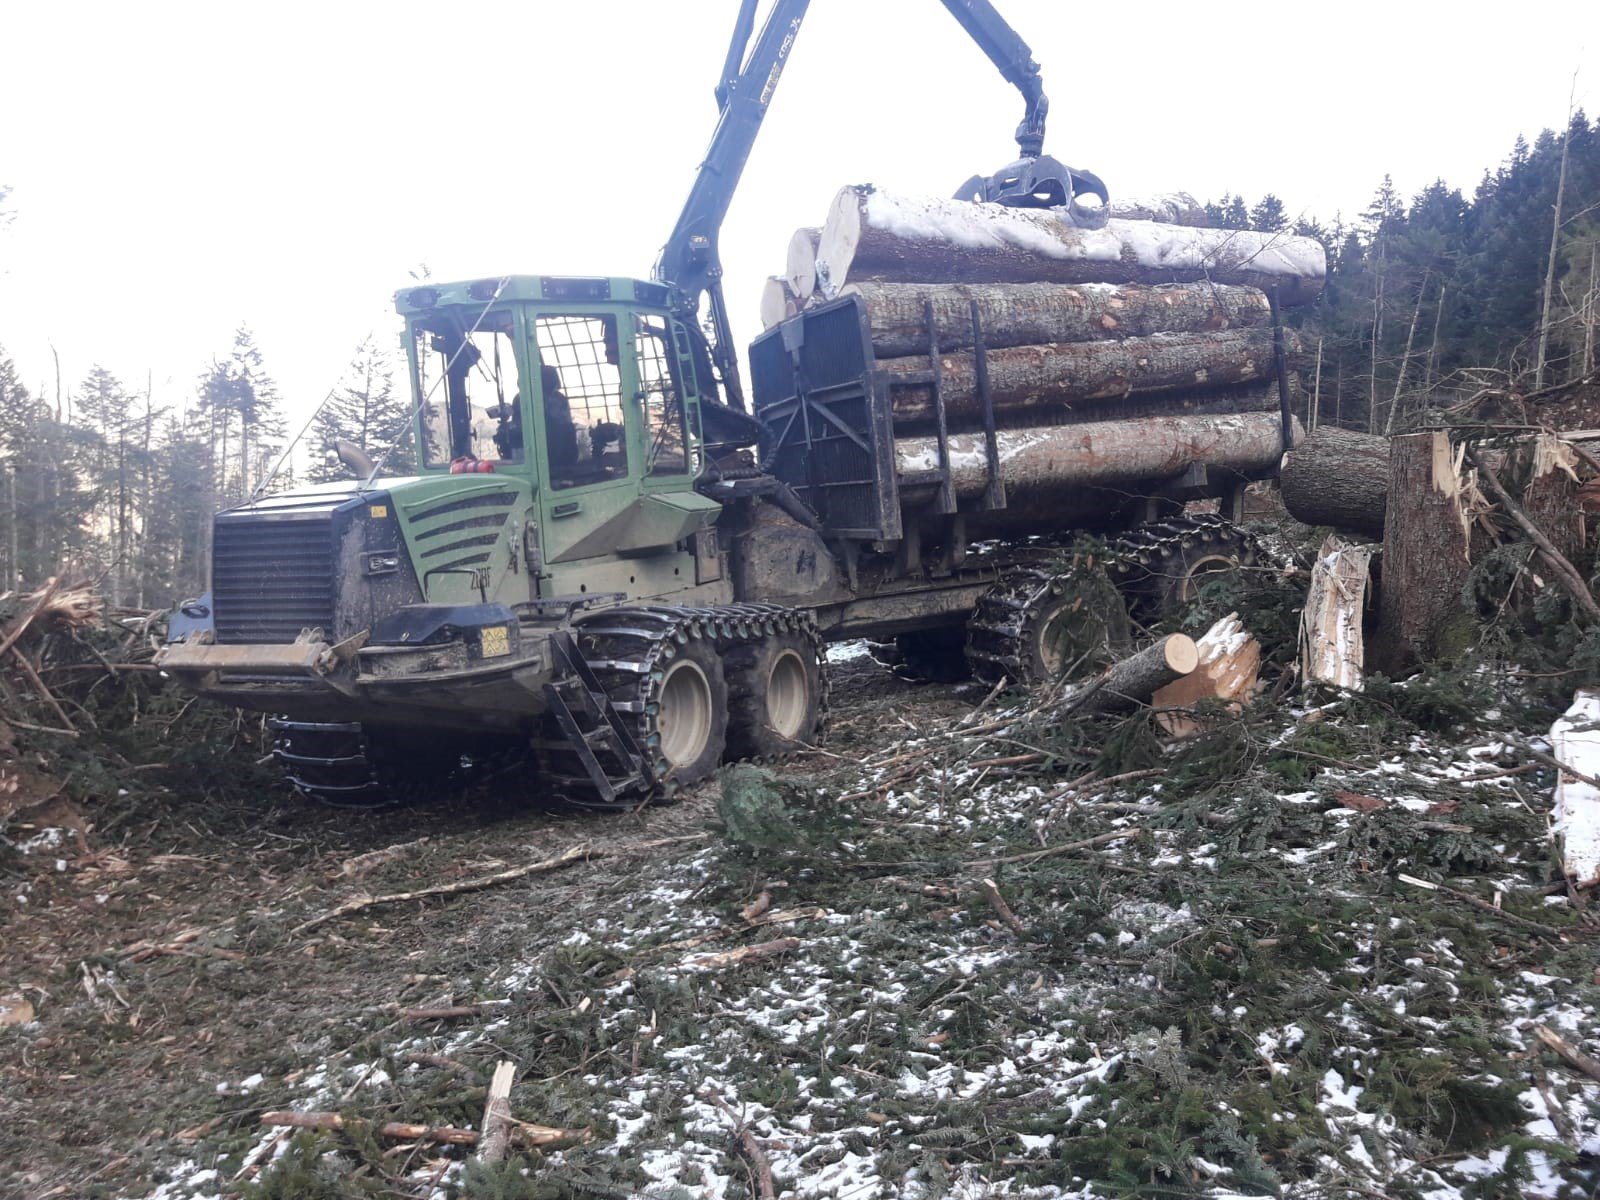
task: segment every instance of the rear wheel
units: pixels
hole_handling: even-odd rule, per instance
[[[729,698],[727,756],[731,759],[784,757],[814,744],[821,726],[823,671],[815,641],[806,633],[789,629],[731,649],[726,658]]]

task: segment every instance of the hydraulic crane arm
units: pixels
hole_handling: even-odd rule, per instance
[[[749,46],[758,0],[742,0],[715,95],[720,115],[711,142],[674,229],[655,266],[655,278],[670,285],[680,314],[689,328],[698,332],[701,296],[709,296],[711,327],[704,347],[721,378],[728,403],[741,410],[745,408],[723,290],[718,240],[721,226],[811,0],[776,0],[753,46]],[[1094,223],[1095,210],[1079,209],[1075,198],[1091,193],[1106,202],[1106,188],[1095,175],[1068,168],[1041,153],[1049,104],[1030,48],[987,0],[939,0],[1000,71],[1023,95],[1026,113],[1015,134],[1021,157],[992,176],[975,175],[956,192],[958,198],[993,201],[1018,206],[1072,206],[1080,221]]]

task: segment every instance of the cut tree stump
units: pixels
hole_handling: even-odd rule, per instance
[[[1462,615],[1461,592],[1470,568],[1471,530],[1475,515],[1483,508],[1474,483],[1461,475],[1462,451],[1452,447],[1448,433],[1437,431],[1402,435],[1391,439],[1389,499],[1386,505],[1378,635],[1374,649],[1377,661],[1392,675],[1437,655],[1438,639],[1448,621]]]
[[[1300,659],[1302,679],[1352,691],[1362,690],[1365,659],[1363,624],[1370,573],[1371,546],[1346,543],[1333,534],[1323,541],[1314,566],[1300,625]]]
[[[1341,532],[1377,538],[1383,536],[1390,476],[1389,438],[1345,430],[1335,426],[1322,426],[1312,431],[1284,457],[1279,478],[1280,491],[1287,511],[1297,520],[1310,526],[1329,526]]]
[[[1135,394],[1182,390],[1187,394],[1202,390],[1255,382],[1271,378],[1274,367],[1272,330],[1247,329],[1208,333],[1179,333],[1106,341],[1017,346],[987,351],[986,357],[988,382],[995,412],[1022,420],[1032,414],[1044,419],[1077,403],[1120,399]],[[948,419],[952,425],[973,424],[981,419],[975,354],[962,352],[941,355],[941,389]],[[893,413],[896,421],[927,421],[936,416],[931,385],[897,387],[893,393]],[[880,359],[877,367],[891,376],[919,374],[928,371],[928,357]],[[1285,333],[1291,351],[1299,345],[1296,337]]]
[[[1193,283],[1206,281],[1278,289],[1280,303],[1291,306],[1311,303],[1321,291],[1326,271],[1326,252],[1317,240],[1281,233],[1204,229],[1155,222],[1111,218],[1102,229],[1082,230],[1056,212],[929,197],[904,197],[869,188],[849,187],[837,194],[823,227],[817,254],[818,285],[825,297],[834,298],[846,284],[872,280],[915,282]]]
[[[1197,663],[1193,671],[1156,690],[1149,699],[1163,728],[1173,737],[1185,737],[1201,731],[1205,726],[1188,709],[1205,700],[1221,701],[1233,711],[1240,710],[1258,685],[1261,649],[1259,643],[1243,626],[1237,613],[1231,613],[1215,623],[1196,643]]]
[[[1184,634],[1172,634],[1122,660],[1114,663],[1093,680],[1072,689],[1063,695],[1057,707],[1058,714],[1063,717],[1081,713],[1127,710],[1149,701],[1159,689],[1193,672],[1199,664],[1199,653],[1195,641]]]
[[[924,367],[928,348],[927,306],[931,306],[940,352],[970,351],[974,346],[971,306],[976,301],[985,344],[991,349],[1065,342],[1089,342],[1164,334],[1197,333],[1264,327],[1271,323],[1267,295],[1255,288],[1215,284],[1136,285],[1022,283],[962,284],[864,282],[845,286],[841,295],[859,295],[867,312],[874,354],[881,359],[922,355]]]

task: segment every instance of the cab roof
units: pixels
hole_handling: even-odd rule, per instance
[[[626,277],[584,277],[533,275],[510,275],[446,283],[426,282],[395,292],[395,306],[398,313],[408,315],[447,305],[486,304],[495,298],[498,287],[500,300],[544,300],[588,303],[622,301],[662,308],[668,305],[668,288],[663,284]]]

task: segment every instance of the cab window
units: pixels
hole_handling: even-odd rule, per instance
[[[521,462],[524,454],[514,336],[515,319],[510,310],[469,315],[444,308],[417,321],[413,327],[417,394],[426,397],[423,408],[423,464],[434,468],[460,462]]]
[[[535,329],[546,440],[548,474],[552,488],[557,490],[628,476],[617,316],[609,315],[545,315],[535,318]]]
[[[643,407],[647,440],[646,472],[651,475],[684,473],[689,469],[682,398],[671,368],[672,360],[665,319],[657,316],[636,315],[636,348],[640,397]]]

